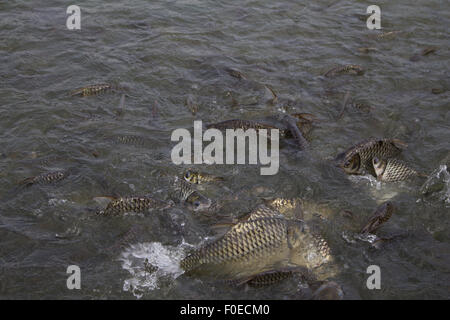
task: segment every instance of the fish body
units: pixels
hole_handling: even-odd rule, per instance
[[[110,91],[118,89],[118,87],[117,86],[112,84],[103,83],[101,84],[96,84],[87,86],[76,90],[71,92],[71,96],[79,96],[83,97],[101,94]]]
[[[390,202],[386,202],[379,206],[371,216],[369,220],[361,230],[360,233],[363,234],[372,234],[383,224],[390,219],[394,211],[394,205]]]
[[[116,198],[111,201],[104,210],[100,211],[96,214],[104,216],[116,216],[121,215],[128,212],[134,212],[139,213],[144,212],[150,209],[160,209],[164,208],[169,205],[164,202],[150,197],[119,197],[121,198]]]
[[[188,170],[184,175],[184,179],[188,182],[192,183],[193,184],[201,184],[211,182],[223,181],[225,179],[222,177],[220,177],[196,171]]]
[[[397,139],[384,139],[370,138],[360,142],[354,146],[339,154],[335,159],[337,166],[342,168],[347,174],[363,175],[367,172],[375,176],[375,173],[373,168],[372,159],[376,157],[386,158],[398,155],[407,145],[403,142]]]
[[[376,157],[374,157],[372,161],[376,176],[378,180],[388,182],[393,182],[402,181],[407,179],[413,176],[424,176],[413,169],[403,162],[395,158],[383,159]]]
[[[27,178],[20,182],[20,184],[28,186],[30,186],[34,184],[42,184],[40,185],[55,183],[64,179],[69,175],[69,171],[53,171],[55,172],[50,172],[41,174],[36,176]]]
[[[116,143],[139,146],[149,146],[151,142],[147,139],[143,137],[134,135],[121,135],[119,136],[115,136],[110,139],[111,140],[115,143]]]
[[[222,237],[196,250],[181,261],[181,266],[188,274],[197,273],[240,278],[276,269],[277,266],[285,266],[292,262],[294,265],[309,268],[314,268],[329,260],[329,249],[325,241],[319,237],[311,234],[302,221],[295,219],[287,219],[275,211],[261,205],[245,219],[236,224]]]
[[[267,124],[250,120],[234,119],[230,119],[232,120],[228,120],[212,124],[207,125],[207,128],[213,128],[221,130],[232,129],[241,129],[245,130],[252,129],[258,130],[265,129],[268,131],[268,135],[270,135],[270,130],[273,129],[277,129],[281,131],[283,131],[283,129]]]
[[[351,65],[338,66],[331,69],[327,71],[324,75],[326,77],[331,77],[339,75],[347,74],[348,75],[362,75],[366,72],[365,71],[362,67],[358,65],[350,64]]]

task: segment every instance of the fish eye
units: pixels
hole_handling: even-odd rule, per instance
[[[200,202],[199,201],[195,201],[194,204],[194,205],[197,209],[200,205]]]
[[[185,178],[189,178],[190,176],[190,172],[189,171],[185,173]]]
[[[344,163],[344,167],[349,167],[351,165],[351,161],[349,160],[348,160]]]
[[[376,156],[374,159],[373,157],[373,162],[374,164],[378,164],[379,162],[379,160]]]

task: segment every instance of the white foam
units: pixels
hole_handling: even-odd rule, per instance
[[[155,290],[160,288],[160,279],[166,279],[173,280],[185,272],[180,267],[180,262],[186,255],[186,249],[191,246],[183,241],[179,246],[174,246],[164,245],[158,242],[154,242],[140,243],[132,245],[127,248],[120,254],[119,259],[122,263],[122,267],[130,273],[131,277],[124,280],[123,291],[129,291],[139,299],[147,291]],[[155,272],[151,273],[146,272],[144,268],[145,258],[152,265],[158,268]]]

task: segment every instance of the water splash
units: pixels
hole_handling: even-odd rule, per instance
[[[180,262],[186,255],[186,249],[193,247],[184,241],[178,246],[163,245],[159,242],[151,242],[134,244],[126,248],[120,255],[119,259],[122,263],[122,268],[130,272],[131,278],[124,279],[123,290],[131,292],[134,296],[140,299],[144,293],[156,289],[160,289],[160,284],[162,279],[167,279],[171,282],[185,272],[180,267]],[[145,264],[146,259],[148,259],[148,263],[157,268],[155,272],[150,273],[146,271]]]
[[[450,207],[450,174],[448,170],[447,165],[440,165],[437,169],[432,172],[421,188],[420,191],[423,197],[424,201],[428,200],[435,201],[442,201],[445,203],[445,207]]]

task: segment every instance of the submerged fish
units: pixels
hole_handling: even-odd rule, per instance
[[[342,168],[347,174],[352,174],[359,175],[364,174],[367,172],[375,176],[375,173],[372,162],[373,157],[378,157],[385,158],[395,156],[401,152],[407,145],[403,142],[397,139],[384,139],[370,138],[360,142],[354,146],[339,154],[335,159],[337,166]]]
[[[374,157],[372,161],[376,176],[378,180],[388,182],[393,182],[405,180],[413,176],[426,176],[426,175],[419,173],[400,160],[394,158],[384,159]]]
[[[148,139],[144,137],[135,135],[120,135],[118,136],[114,136],[110,138],[109,139],[115,143],[116,143],[139,146],[150,146],[152,142]]]
[[[369,219],[369,220],[361,230],[360,233],[363,234],[368,234],[368,233],[372,234],[384,223],[389,220],[392,215],[394,211],[394,205],[390,202],[386,202],[378,207]]]
[[[101,84],[96,84],[87,86],[76,90],[71,92],[71,96],[82,96],[82,97],[100,94],[110,91],[113,91],[119,89],[118,85],[103,83]]]
[[[261,205],[243,221],[236,224],[222,237],[196,250],[181,261],[181,267],[189,274],[207,274],[218,277],[244,278],[249,276],[289,265],[311,268],[317,267],[330,260],[330,249],[324,240],[310,231],[300,219],[286,219],[277,212]]]
[[[50,172],[41,174],[36,176],[27,178],[21,181],[20,183],[21,185],[30,186],[34,184],[49,184],[54,183],[60,181],[64,179],[69,175],[69,171],[53,171],[55,172]]]
[[[231,76],[241,80],[242,79],[246,79],[246,78],[240,71],[229,68],[225,68],[225,71]]]
[[[163,209],[168,207],[171,205],[166,202],[149,197],[121,197],[119,198],[113,198],[106,208],[97,212],[98,215],[105,216],[117,216],[129,212],[134,212],[139,213],[144,212],[150,209]]]
[[[288,268],[272,270],[253,275],[246,278],[240,279],[230,280],[226,282],[230,285],[239,286],[243,284],[247,284],[252,287],[262,287],[271,285],[279,283],[293,276],[298,273],[302,274],[307,272],[303,268],[293,267],[292,268]]]
[[[391,31],[389,32],[385,32],[375,35],[375,39],[380,40],[386,39],[390,39],[394,38],[399,34],[403,32],[401,31]]]
[[[314,300],[342,300],[344,297],[344,293],[340,285],[333,281],[325,281],[319,288],[314,291],[312,298]]]
[[[414,61],[413,62],[420,60],[421,57],[424,56],[428,55],[437,51],[437,48],[435,47],[429,47],[424,49],[423,49],[420,54],[416,54],[410,57],[410,61]]]
[[[353,75],[363,75],[365,71],[361,66],[357,65],[349,64],[351,65],[338,66],[331,69],[327,71],[324,75],[326,77],[331,77],[344,74]]]
[[[185,101],[185,105],[191,112],[194,116],[198,111],[199,109],[198,104],[194,96],[190,95],[188,95]]]

